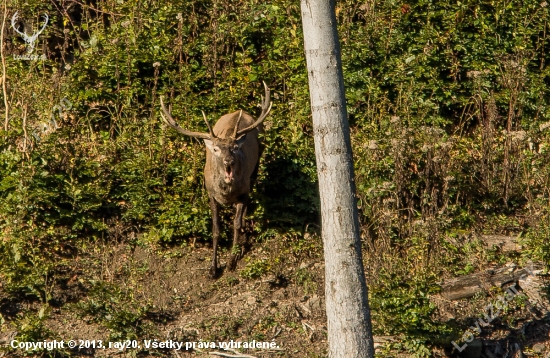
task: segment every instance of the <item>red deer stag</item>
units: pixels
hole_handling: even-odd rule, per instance
[[[182,134],[204,140],[206,147],[206,162],[204,170],[205,185],[209,195],[210,206],[212,213],[213,251],[212,264],[210,270],[210,277],[215,278],[218,274],[217,250],[220,233],[220,205],[227,205],[234,204],[236,208],[234,223],[233,241],[232,252],[228,266],[229,270],[234,270],[238,259],[236,251],[239,237],[246,213],[251,189],[257,173],[261,149],[261,142],[258,135],[263,131],[262,123],[271,110],[270,91],[264,81],[265,99],[262,95],[262,111],[257,120],[242,110],[223,115],[212,129],[203,111],[203,116],[210,133],[191,132],[180,127],[167,110],[162,99],[160,100],[163,120],[171,127]]]

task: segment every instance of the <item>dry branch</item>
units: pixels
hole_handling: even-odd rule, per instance
[[[389,343],[395,342],[399,342],[400,338],[395,336],[373,336],[374,348],[378,349]]]
[[[257,358],[257,357],[249,355],[245,355],[241,354],[239,355],[235,355],[219,352],[209,352],[209,354],[214,355],[216,355],[224,357],[239,358]]]

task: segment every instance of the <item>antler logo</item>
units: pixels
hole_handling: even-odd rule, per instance
[[[17,13],[16,11],[11,20],[11,23],[14,30],[20,35],[21,35],[24,40],[27,44],[27,51],[30,55],[34,49],[34,46],[36,41],[38,37],[43,31],[48,23],[49,19],[48,15],[46,14],[43,15],[44,19],[44,24],[40,30],[32,35],[32,36],[27,35],[26,32],[22,32],[17,29],[16,24],[18,17],[18,11]]]

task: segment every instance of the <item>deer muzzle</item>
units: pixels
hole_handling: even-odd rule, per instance
[[[224,181],[227,183],[231,183],[233,180],[233,169],[231,165],[226,165],[225,168],[225,172]]]

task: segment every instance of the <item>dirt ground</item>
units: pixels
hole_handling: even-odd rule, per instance
[[[207,356],[218,349],[201,349],[198,342],[244,342],[276,342],[274,349],[240,349],[245,353],[260,357],[293,356],[323,357],[326,353],[326,324],[323,295],[323,264],[318,254],[300,255],[301,262],[282,262],[281,254],[289,249],[273,243],[256,244],[253,250],[246,252],[234,273],[224,270],[220,278],[213,280],[207,276],[212,250],[205,243],[196,243],[187,247],[166,249],[150,246],[133,246],[122,243],[113,248],[102,245],[74,260],[76,266],[68,268],[52,293],[54,305],[44,326],[51,334],[49,339],[76,340],[101,340],[104,344],[136,339],[142,349],[74,349],[72,353],[95,356],[175,356],[188,355]],[[143,340],[196,342],[195,349],[176,351],[172,349],[144,349]],[[40,309],[40,302],[12,302],[3,303],[3,311],[13,310],[14,315],[21,311]],[[229,257],[229,247],[222,247],[220,261],[223,270]],[[7,343],[16,331],[1,332],[0,343]],[[311,240],[319,242],[319,238],[311,236]],[[228,354],[235,354],[225,350],[220,350]]]
[[[104,244],[95,246],[71,260],[75,264],[59,274],[51,291],[51,301],[43,328],[50,340],[101,341],[106,348],[83,347],[78,349],[43,352],[39,355],[29,352],[26,356],[152,357],[156,356],[245,357],[327,357],[326,317],[324,311],[323,276],[324,272],[320,236],[313,234],[298,242],[290,237],[250,243],[235,272],[223,271],[220,278],[213,280],[207,277],[212,250],[205,242],[197,242],[179,247],[162,248],[157,245],[130,245],[125,239],[115,246]],[[550,322],[546,306],[515,301],[508,307],[515,312],[509,317],[504,314],[488,326],[483,326],[476,338],[460,353],[453,346],[433,348],[432,355],[436,357],[518,357],[522,356],[547,357],[550,351]],[[486,305],[496,300],[498,292],[468,300],[448,301],[435,294],[431,299],[437,308],[434,320],[454,322],[468,330],[482,314]],[[22,312],[40,312],[41,302],[7,299],[0,294],[0,309],[5,318],[15,317]],[[410,357],[398,348],[404,337],[376,337],[377,357]],[[146,348],[145,343],[148,339],[152,342],[195,342],[194,348],[177,350],[173,347]],[[0,333],[0,344],[7,345],[18,331],[6,324]],[[260,349],[243,349],[244,343],[274,342],[272,347]],[[220,260],[223,269],[229,258],[229,248],[226,243],[221,249]],[[0,352],[0,357],[22,356],[21,349]],[[220,347],[218,342],[233,342],[233,346]],[[123,347],[124,342],[135,347]],[[209,346],[214,341],[217,347]]]

